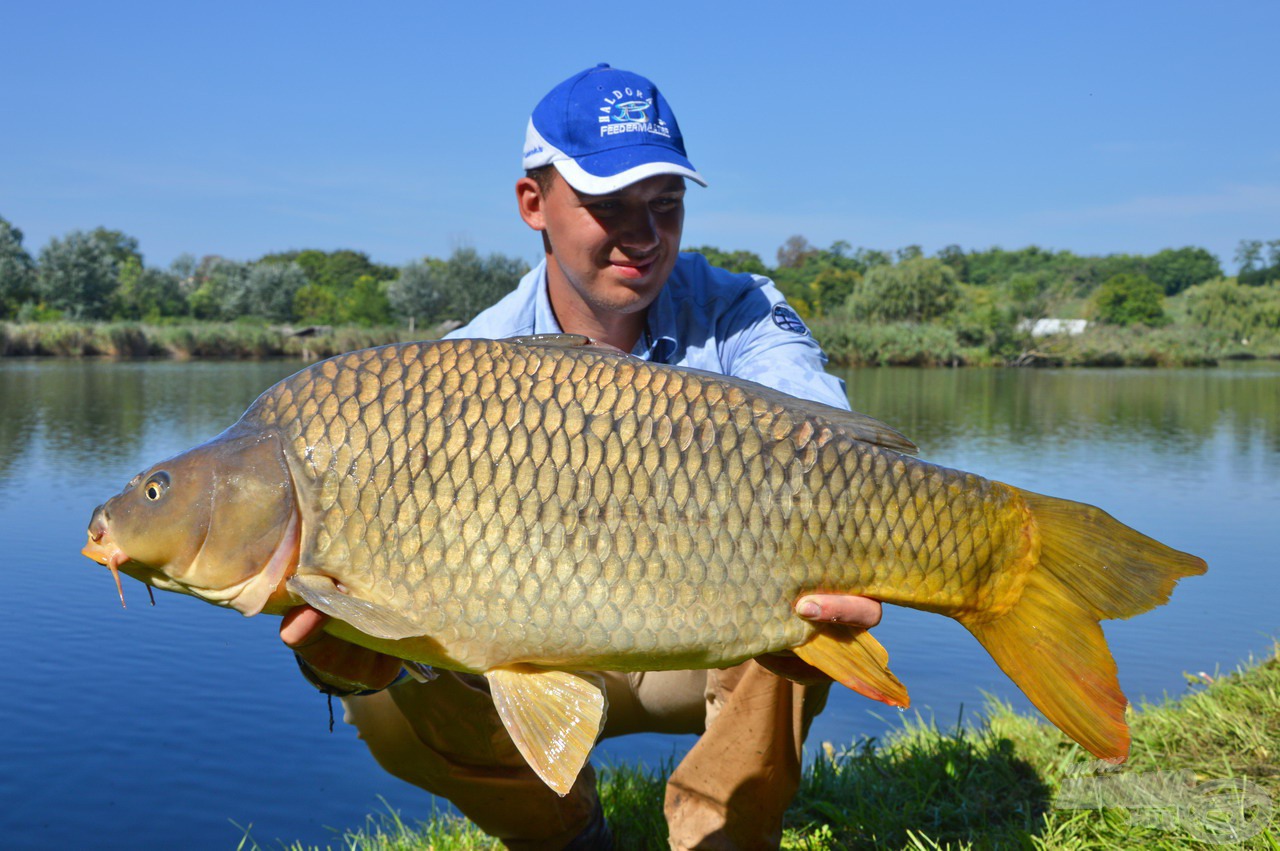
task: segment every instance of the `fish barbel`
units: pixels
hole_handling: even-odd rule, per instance
[[[853,593],[953,617],[966,627],[1046,717],[1095,755],[1120,762],[1129,752],[1124,699],[1098,620],[1131,616],[1166,602],[1178,578],[1204,572],[1205,563],[1128,528],[1097,508],[1041,495],[913,458],[911,441],[874,419],[795,398],[744,380],[654,364],[590,346],[584,338],[559,335],[506,341],[464,340],[401,344],[353,352],[310,366],[268,390],[224,433],[139,475],[92,515],[85,555],[155,587],[187,593],[250,615],[309,604],[333,617],[325,628],[342,638],[400,658],[487,676],[503,721],[532,767],[557,791],[567,792],[595,741],[605,708],[595,671],[717,668],[788,649],[842,683],[874,699],[905,707],[907,691],[887,669],[887,654],[868,632],[813,624],[794,615],[792,605],[804,593]]]

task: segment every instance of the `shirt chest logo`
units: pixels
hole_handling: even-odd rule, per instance
[[[799,316],[788,304],[776,304],[772,310],[773,323],[783,330],[803,336],[808,336],[810,332]]]

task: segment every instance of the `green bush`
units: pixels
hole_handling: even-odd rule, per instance
[[[902,365],[924,366],[959,365],[990,362],[990,358],[982,349],[963,346],[953,329],[938,325],[901,322],[884,324],[853,321],[835,318],[819,318],[812,321],[812,330],[833,362],[853,366]]]
[[[1104,323],[1124,326],[1138,324],[1156,326],[1167,323],[1163,305],[1164,293],[1160,286],[1143,275],[1133,274],[1120,274],[1107,279],[1093,296],[1092,305],[1094,318]]]
[[[1201,327],[1221,332],[1238,341],[1264,332],[1280,330],[1280,283],[1254,287],[1241,285],[1235,280],[1217,280],[1189,289],[1185,295],[1188,319]]]
[[[892,266],[882,265],[870,269],[848,298],[845,307],[852,318],[864,321],[901,321],[924,322],[944,315],[953,310],[960,297],[958,278],[951,267],[934,258],[915,257]]]

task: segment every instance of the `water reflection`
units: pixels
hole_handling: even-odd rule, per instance
[[[1200,370],[1094,370],[876,369],[843,372],[854,406],[899,428],[919,444],[926,458],[966,441],[1060,444],[1073,441],[1148,443],[1155,452],[1176,455],[1203,445],[1224,427],[1241,450],[1261,438],[1269,451],[1280,452],[1280,364],[1266,362]],[[215,363],[126,363],[83,361],[33,362],[0,363],[0,475],[4,475],[39,441],[55,463],[112,465],[138,455],[140,448],[173,433],[198,441],[212,435],[191,429],[228,426],[259,393],[300,366],[293,362]]]
[[[113,469],[149,450],[186,440],[190,444],[202,441],[233,422],[259,393],[301,366],[296,362],[214,363],[128,363],[92,361],[27,361],[0,363],[0,402],[6,415],[0,418],[0,477],[8,478],[14,465],[26,457],[37,443],[56,469]]]
[[[1044,446],[1074,441],[1146,443],[1156,452],[1176,455],[1203,444],[1225,427],[1241,448],[1260,438],[1271,451],[1280,452],[1280,363],[1262,362],[1196,370],[1023,370],[997,369],[928,370],[893,368],[837,372],[846,380],[854,408],[890,422],[920,444],[926,458],[955,443],[972,439],[1018,443],[1033,440]]]

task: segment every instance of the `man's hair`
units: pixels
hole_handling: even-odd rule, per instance
[[[555,171],[554,165],[550,164],[527,170],[525,176],[534,180],[543,194],[548,193],[553,183],[553,175]]]

